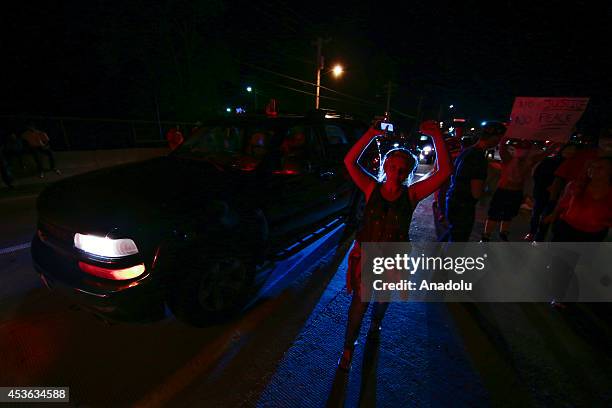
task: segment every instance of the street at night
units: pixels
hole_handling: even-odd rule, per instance
[[[26,0],[4,4],[1,17],[3,69],[0,104],[0,406],[154,407],[612,407],[612,61],[604,47],[612,36],[612,2],[411,2],[186,0],[99,2]]]
[[[190,327],[169,316],[159,322],[147,324],[108,324],[44,288],[32,266],[28,248],[19,249],[33,233],[35,184],[27,196],[3,195],[1,202],[3,214],[10,214],[10,237],[3,233],[0,260],[3,272],[0,335],[1,384],[24,385],[70,385],[72,406],[305,406],[390,406],[554,406],[566,404],[584,407],[610,401],[609,327],[589,320],[590,328],[573,317],[555,312],[546,304],[493,304],[474,307],[459,304],[403,303],[391,305],[385,322],[385,335],[377,349],[360,343],[350,376],[335,370],[344,331],[344,320],[350,298],[346,293],[345,280],[347,241],[342,242],[342,227],[278,265],[259,297],[244,315],[228,323],[205,328]],[[411,231],[412,239],[435,239],[430,199],[420,204]],[[421,166],[419,171],[426,172],[430,166]]]

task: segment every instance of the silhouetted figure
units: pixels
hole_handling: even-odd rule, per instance
[[[48,158],[50,167],[56,174],[60,175],[61,171],[56,167],[54,156],[50,146],[50,141],[48,135],[44,132],[36,128],[32,125],[29,125],[26,130],[22,133],[21,138],[27,143],[28,149],[35,161],[40,179],[41,178],[45,177],[43,164],[41,158],[41,154]]]

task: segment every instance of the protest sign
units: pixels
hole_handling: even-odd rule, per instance
[[[506,134],[507,137],[531,140],[540,140],[564,143],[568,141],[576,123],[580,118],[586,108],[589,98],[585,97],[516,97],[511,114],[511,121]]]

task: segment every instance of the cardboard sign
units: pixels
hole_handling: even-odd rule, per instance
[[[545,140],[564,143],[568,141],[574,129],[576,123],[582,115],[590,99],[586,97],[517,97],[513,106],[510,125],[506,133],[506,137],[533,140]]]

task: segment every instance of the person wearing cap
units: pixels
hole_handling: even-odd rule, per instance
[[[496,146],[506,131],[506,127],[498,122],[487,122],[481,129],[478,142],[462,151],[460,155],[455,159],[453,172],[450,185],[446,197],[446,216],[449,225],[447,233],[440,241],[459,242],[468,242],[473,227],[475,218],[475,207],[484,190],[484,186],[488,170],[488,161],[485,155],[486,150]]]

